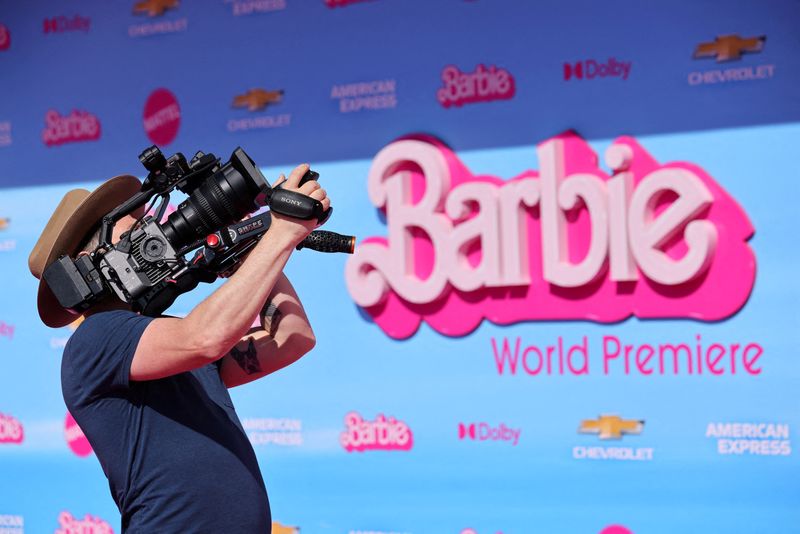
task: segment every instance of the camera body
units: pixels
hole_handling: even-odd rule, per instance
[[[223,164],[212,154],[197,153],[189,163],[180,152],[167,159],[155,145],[142,152],[139,159],[149,172],[139,193],[103,217],[100,229],[100,242],[94,250],[75,259],[63,255],[45,269],[43,278],[64,308],[80,313],[112,294],[145,315],[158,315],[170,305],[177,296],[196,287],[199,282],[212,282],[220,274],[231,271],[269,227],[270,216],[268,212],[258,217],[258,232],[248,232],[246,240],[228,241],[219,248],[219,240],[211,247],[211,236],[228,233],[226,228],[265,205],[275,212],[302,219],[324,222],[330,215],[331,210],[324,211],[317,200],[295,192],[271,187],[251,158],[239,147],[233,152],[229,161]],[[155,197],[151,209],[159,198],[161,203],[154,215],[143,215],[115,244],[111,243],[113,227],[118,220],[150,202]],[[177,189],[189,196],[162,222],[171,192]],[[336,251],[352,252],[352,240],[348,251],[339,238]],[[302,180],[316,179],[318,175],[309,171]],[[185,255],[201,248],[190,261]]]

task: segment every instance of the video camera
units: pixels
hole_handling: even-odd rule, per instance
[[[76,259],[63,255],[44,270],[43,277],[63,308],[81,313],[113,292],[136,311],[148,316],[157,316],[169,307],[179,295],[195,288],[199,282],[210,282],[233,272],[270,226],[272,211],[303,220],[316,219],[321,225],[331,216],[332,208],[324,211],[320,202],[305,195],[270,185],[251,158],[239,146],[224,165],[212,154],[197,153],[189,162],[180,152],[167,159],[155,145],[140,153],[139,159],[148,172],[140,192],[102,218],[99,243],[93,251]],[[324,252],[353,252],[355,238],[325,231],[313,231],[297,248],[309,248]],[[111,244],[113,227],[119,219],[148,203],[152,199],[151,208],[125,232],[118,243]],[[189,196],[162,222],[171,193],[175,188]],[[272,210],[240,222],[241,218],[264,206]],[[318,173],[309,170],[300,183],[318,179]],[[148,215],[160,197],[161,203],[154,215]],[[188,260],[186,255],[193,251],[195,256]]]

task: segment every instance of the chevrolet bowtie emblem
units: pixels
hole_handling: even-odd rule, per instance
[[[9,224],[10,220],[11,219],[4,218],[0,218],[0,230],[3,230],[7,228]]]
[[[740,59],[743,53],[755,53],[760,52],[763,48],[766,36],[753,37],[749,38],[742,38],[737,35],[718,36],[713,42],[701,43],[695,50],[693,58],[716,57],[718,62]]]
[[[279,103],[282,99],[284,92],[283,90],[268,91],[263,89],[252,89],[244,94],[236,96],[233,101],[233,107],[246,107],[251,111],[257,111],[265,108],[267,105]]]
[[[150,17],[155,17],[163,15],[167,10],[177,8],[179,4],[179,0],[143,0],[135,4],[133,10],[133,14],[145,14]]]
[[[644,420],[624,420],[618,416],[612,415],[602,415],[594,420],[583,420],[579,428],[579,433],[598,433],[600,439],[621,439],[623,434],[638,434],[642,432],[644,424]]]
[[[298,527],[289,526],[285,526],[277,522],[272,522],[272,534],[299,534],[300,530]]]

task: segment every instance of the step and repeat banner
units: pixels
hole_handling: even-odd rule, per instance
[[[794,432],[800,422],[798,243],[794,203],[799,197],[800,100],[796,2],[529,2],[506,0],[143,0],[14,3],[0,0],[0,440],[0,533],[120,533],[119,516],[91,446],[64,406],[60,388],[60,355],[78,322],[60,329],[45,328],[36,315],[36,280],[28,273],[27,256],[63,193],[125,173],[145,175],[136,155],[153,143],[168,153],[212,152],[225,159],[241,145],[271,179],[309,161],[336,206],[326,229],[358,235],[353,256],[295,252],[287,269],[317,333],[316,349],[288,368],[230,393],[260,461],[278,534],[716,533],[797,532],[800,466]],[[203,286],[177,300],[168,313],[184,316],[215,287]]]

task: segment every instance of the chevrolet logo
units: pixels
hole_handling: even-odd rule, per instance
[[[298,527],[289,526],[285,526],[277,522],[273,522],[272,525],[272,531],[271,529],[272,534],[299,534],[300,530]]]
[[[247,107],[249,111],[256,111],[264,109],[267,105],[281,102],[284,92],[283,90],[268,91],[260,88],[250,90],[244,94],[236,96],[233,101],[233,107]]]
[[[766,36],[753,37],[749,38],[742,38],[737,35],[718,36],[713,42],[702,43],[695,49],[693,57],[696,59],[710,57],[716,57],[717,62],[721,62],[740,59],[743,53],[755,53],[760,52],[763,48]]]
[[[624,420],[618,416],[614,415],[602,415],[594,420],[583,420],[578,431],[581,433],[597,433],[600,439],[621,439],[623,434],[641,434],[645,422],[642,420]]]
[[[155,17],[163,15],[167,10],[177,8],[179,4],[179,0],[143,0],[135,4],[133,10],[133,14],[145,14],[150,17]]]
[[[5,229],[9,226],[10,220],[11,219],[5,218],[0,218],[0,230],[4,230]]]

